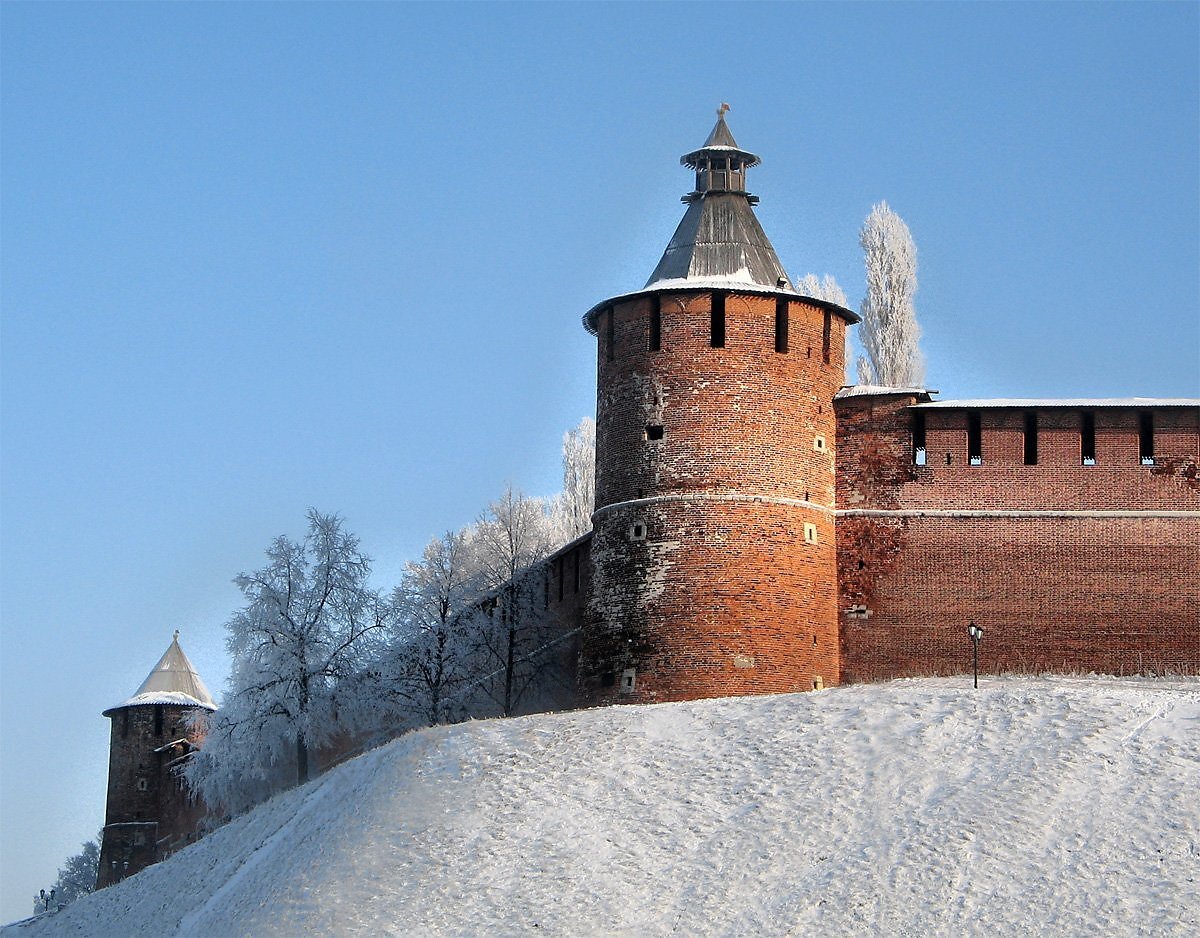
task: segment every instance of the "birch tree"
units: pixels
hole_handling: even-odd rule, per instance
[[[361,695],[342,693],[341,684],[359,673],[369,654],[370,639],[383,625],[382,603],[368,585],[371,561],[361,550],[357,538],[345,530],[340,517],[308,511],[308,532],[301,543],[279,536],[267,550],[267,565],[234,578],[247,603],[226,625],[232,672],[221,709],[207,720],[205,744],[184,769],[186,779],[207,804],[237,810],[261,795],[280,765],[294,759],[296,784],[308,781],[310,751],[342,732],[353,730],[362,703]]]
[[[921,387],[924,381],[924,365],[918,342],[920,334],[914,307],[914,298],[917,287],[917,251],[907,225],[882,201],[873,207],[860,233],[866,271],[867,291],[861,312],[863,320],[859,328],[860,341],[866,353],[858,362],[858,383],[896,387]]]

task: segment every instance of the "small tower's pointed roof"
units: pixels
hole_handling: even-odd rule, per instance
[[[179,633],[177,629],[169,647],[132,697],[104,712],[106,716],[121,708],[131,706],[168,704],[198,707],[213,710],[218,709],[209,691],[179,644]]]
[[[725,121],[724,116],[728,109],[728,105],[723,105],[718,111],[718,119],[712,131],[704,144],[705,147],[724,146],[736,148],[737,145]]]
[[[679,161],[684,165],[696,169],[699,163],[705,155],[738,156],[743,160],[746,169],[757,165],[761,162],[758,156],[739,147],[736,142],[725,120],[725,115],[729,109],[729,105],[723,103],[717,112],[717,121],[701,148],[683,155]]]

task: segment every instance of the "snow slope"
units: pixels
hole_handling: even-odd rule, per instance
[[[830,933],[905,935],[1189,935],[1200,933],[1200,682],[1005,677],[971,692],[969,679],[918,680],[840,688],[800,695],[619,708],[474,723],[413,733],[275,799],[166,861],[55,914],[4,930],[4,938],[40,935],[563,935],[774,935]]]

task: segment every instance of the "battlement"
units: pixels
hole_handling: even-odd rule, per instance
[[[1195,475],[1200,446],[1200,402],[1171,400],[973,401],[930,402],[923,391],[838,397],[837,470],[838,573],[843,681],[958,672],[964,668],[965,628],[972,621],[986,629],[987,645],[982,664],[985,670],[1197,671],[1200,653],[1191,624],[1200,619],[1200,484]]]

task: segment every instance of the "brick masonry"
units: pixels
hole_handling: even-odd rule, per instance
[[[725,296],[725,347],[712,347],[712,290],[644,294],[614,304],[600,314],[597,426],[597,507],[591,551],[593,586],[586,613],[579,682],[582,703],[637,702],[801,690],[836,682],[839,673],[836,598],[833,451],[835,428],[832,400],[843,378],[844,320],[816,305],[787,299],[788,350],[776,351],[776,295],[731,293]],[[650,325],[655,303],[661,318],[661,348],[652,350]]]
[[[913,465],[912,395],[844,398],[837,401],[838,569],[843,681],[883,679],[903,675],[960,673],[972,667],[966,625],[972,620],[985,629],[980,665],[982,671],[1200,672],[1200,489],[1193,475],[1200,449],[1200,429],[1195,408],[1161,408],[1154,411],[1155,466],[1141,465],[1136,408],[1104,408],[1095,410],[1095,465],[1082,465],[1079,409],[1046,407],[1037,413],[1037,465],[1024,465],[1024,410],[981,409],[981,464],[968,464],[966,410],[925,408],[927,466]]]
[[[175,705],[136,705],[111,710],[110,755],[107,807],[98,872],[97,888],[108,886],[162,859],[194,839],[203,808],[190,800],[182,781],[171,771],[200,741],[186,725],[186,717],[194,708]],[[170,746],[181,739],[187,742]]]

